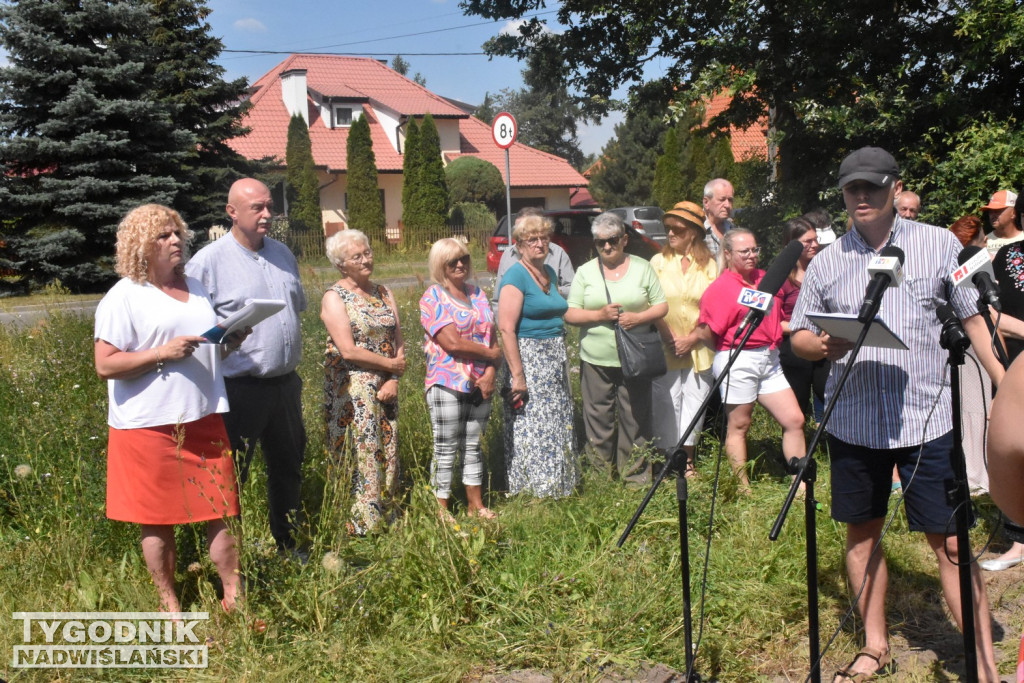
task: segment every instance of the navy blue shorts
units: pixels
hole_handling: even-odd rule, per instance
[[[904,492],[904,502],[909,528],[914,531],[952,535],[955,531],[954,508],[947,501],[946,491],[952,486],[953,474],[950,457],[953,446],[952,431],[921,446],[892,449],[876,449],[849,444],[830,435],[832,503],[831,517],[837,521],[850,524],[861,523],[885,517],[892,484],[892,469],[897,465]]]

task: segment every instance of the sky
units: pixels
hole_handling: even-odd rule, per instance
[[[378,2],[347,1],[330,3],[307,0],[209,0],[211,32],[222,40],[225,48],[218,61],[229,79],[244,76],[252,83],[293,52],[328,52],[390,59],[398,52],[410,65],[409,78],[418,72],[426,79],[426,87],[439,95],[478,105],[486,93],[523,87],[521,72],[525,65],[512,58],[483,56],[481,45],[504,29],[515,28],[506,21],[489,21],[477,16],[464,16],[456,0],[382,0]],[[583,153],[598,153],[613,133],[614,124],[622,119],[621,113],[615,113],[598,125],[583,125],[578,133]],[[539,16],[558,30],[554,9],[558,4],[549,2],[549,9],[538,10]],[[283,54],[249,54],[237,52],[248,50],[279,51]],[[471,53],[443,55],[437,53]]]

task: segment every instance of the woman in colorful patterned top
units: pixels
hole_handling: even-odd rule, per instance
[[[353,503],[348,528],[350,533],[362,535],[374,530],[386,518],[396,513],[399,464],[397,452],[398,380],[405,370],[406,364],[397,308],[391,291],[370,281],[375,263],[368,239],[361,231],[349,229],[335,234],[326,243],[327,257],[342,276],[325,294],[322,301],[321,316],[329,335],[325,357],[325,393],[326,447],[338,462],[347,454],[355,458],[353,470]]]
[[[482,502],[483,465],[480,448],[481,437],[490,415],[495,385],[496,363],[501,359],[492,312],[486,294],[467,280],[472,276],[471,257],[465,246],[454,238],[444,238],[433,244],[428,259],[429,272],[434,283],[422,296],[420,302],[421,323],[425,331],[424,349],[426,357],[426,402],[430,412],[434,447],[434,455],[431,467],[431,483],[445,518],[450,518],[448,511],[453,469],[460,449],[464,452],[463,476],[469,515],[490,519],[496,515]]]

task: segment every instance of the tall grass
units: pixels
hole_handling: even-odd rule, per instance
[[[0,578],[0,655],[7,680],[130,680],[156,677],[229,680],[472,680],[488,674],[535,668],[560,679],[594,679],[613,669],[623,676],[645,661],[684,669],[676,495],[672,483],[661,488],[624,549],[614,543],[643,495],[587,472],[579,494],[562,501],[540,501],[492,492],[489,503],[500,513],[496,521],[482,522],[459,515],[457,527],[440,524],[427,476],[431,453],[430,425],[423,396],[424,365],[417,305],[420,290],[397,291],[410,368],[401,381],[399,441],[403,472],[404,516],[385,533],[351,539],[343,531],[349,505],[348,462],[333,462],[324,449],[321,363],[325,334],[318,317],[319,297],[328,284],[309,268],[305,274],[311,307],[304,315],[304,412],[310,440],[304,468],[304,533],[312,555],[306,566],[277,555],[267,527],[265,479],[258,457],[243,495],[242,561],[249,592],[241,611],[221,614],[200,528],[182,527],[179,532],[178,582],[184,609],[209,610],[210,666],[206,671],[27,671],[11,669],[9,654],[21,637],[20,624],[4,616],[14,611],[153,610],[158,602],[141,557],[137,527],[104,518],[106,391],[92,369],[92,321],[58,312],[31,331],[0,330]],[[750,440],[754,494],[739,497],[730,474],[723,476],[709,555],[705,555],[717,444],[709,432],[698,453],[700,477],[690,484],[689,527],[695,610],[700,604],[703,561],[708,560],[705,608],[698,671],[723,681],[802,680],[807,670],[803,511],[795,505],[780,542],[769,543],[767,534],[788,486],[779,463],[779,428],[758,409]],[[932,558],[924,543],[897,524],[890,540],[892,613],[912,621],[924,613],[941,616]],[[842,570],[842,529],[819,513],[822,636],[830,636],[850,602]],[[484,442],[489,473],[501,471],[500,410],[495,410]],[[830,673],[856,650],[853,626],[841,635],[823,670]],[[827,459],[823,459],[817,492],[826,512],[829,504]],[[933,680],[930,672],[902,680]]]

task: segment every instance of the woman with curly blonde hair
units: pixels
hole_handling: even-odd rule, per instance
[[[200,282],[183,274],[187,239],[192,235],[176,211],[151,203],[130,211],[118,226],[115,267],[122,278],[105,296],[96,310],[94,342],[95,366],[99,377],[108,381],[109,425],[106,510],[108,518],[141,524],[143,555],[157,590],[162,611],[181,612],[174,585],[175,557],[174,525],[206,520],[210,554],[223,584],[223,608],[230,611],[239,595],[239,562],[235,539],[225,521],[240,514],[229,442],[220,413],[229,409],[219,360],[240,344],[246,332],[233,334],[222,349],[197,335],[218,323],[208,293]]]

